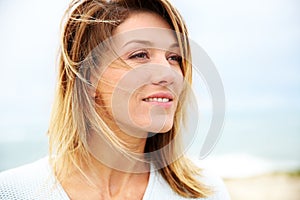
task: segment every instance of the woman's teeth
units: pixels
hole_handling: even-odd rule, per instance
[[[171,100],[167,98],[146,98],[145,101],[148,102],[158,102],[163,103],[168,102]]]

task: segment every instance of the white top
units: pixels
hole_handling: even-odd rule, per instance
[[[14,200],[18,199],[27,200],[70,200],[68,196],[60,184],[56,181],[48,162],[48,158],[44,158],[33,163],[29,164],[0,173],[0,200]],[[173,191],[168,184],[157,171],[150,173],[149,181],[144,195],[143,200],[156,200],[160,199],[165,200],[182,200],[187,199],[180,196]],[[210,173],[205,169],[201,180],[205,185],[211,186],[215,194],[209,198],[204,199],[206,200],[230,200],[228,193],[222,180],[218,177]]]

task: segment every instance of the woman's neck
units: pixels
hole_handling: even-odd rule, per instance
[[[99,200],[122,199],[142,199],[147,187],[149,178],[149,172],[141,173],[131,173],[119,171],[106,166],[93,158],[92,159],[92,165],[84,168],[84,174],[78,171],[78,170],[70,176],[62,184],[64,189],[72,200],[78,200],[76,199],[84,200],[86,199],[91,200],[95,199]],[[148,171],[150,171],[150,168],[148,164]]]
[[[62,184],[63,187],[72,199],[83,199],[82,195],[89,194],[89,199],[117,199],[121,197],[120,199],[126,199],[125,196],[128,196],[128,199],[133,199],[131,195],[137,195],[137,199],[142,199],[143,195],[146,189],[149,177],[150,165],[144,158],[144,149],[146,141],[146,138],[138,138],[128,135],[122,135],[122,138],[119,133],[118,136],[122,141],[126,141],[127,154],[114,147],[109,142],[105,142],[101,136],[95,133],[91,135],[88,146],[91,155],[88,163],[83,163],[80,170],[74,167],[73,173]]]

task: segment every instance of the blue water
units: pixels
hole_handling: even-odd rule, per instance
[[[231,116],[227,117],[223,132],[221,137],[215,148],[211,154],[211,156],[220,156],[245,154],[262,159],[265,159],[279,163],[289,163],[293,161],[300,161],[300,135],[298,130],[300,130],[299,120],[299,115],[296,113],[290,113],[288,116],[288,120],[285,119],[287,115],[277,115],[277,118],[269,114],[256,113],[249,116],[249,118],[245,117],[237,117]],[[5,142],[4,131],[2,128],[1,133],[2,138],[0,144],[0,171],[31,162],[47,155],[47,138],[44,133],[34,134],[27,138],[19,134],[20,138],[7,136],[7,140]],[[196,154],[200,151],[203,140],[203,136],[198,136],[190,150]],[[18,127],[20,133],[25,131],[24,128]],[[40,128],[41,133],[44,128]],[[287,126],[289,131],[286,131]]]
[[[0,167],[0,171],[1,171],[23,165],[24,164],[32,162],[38,159],[46,156],[48,151],[47,146],[47,142],[46,140],[42,141],[28,141],[24,140],[26,141],[12,142],[0,142],[0,156],[1,160]]]

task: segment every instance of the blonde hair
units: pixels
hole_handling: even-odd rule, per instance
[[[98,129],[115,146],[122,151],[126,152],[126,144],[115,136],[104,116],[96,112],[89,93],[89,88],[91,84],[89,80],[93,67],[82,69],[82,65],[93,66],[98,64],[99,58],[86,59],[95,48],[102,42],[112,36],[113,30],[127,18],[130,12],[135,11],[148,11],[156,13],[163,17],[170,25],[175,32],[178,33],[177,38],[179,42],[183,57],[182,62],[182,71],[187,83],[191,84],[192,76],[191,56],[189,46],[187,29],[182,18],[176,9],[166,0],[114,0],[110,1],[102,0],[86,0],[80,1],[76,0],[71,3],[65,14],[61,45],[57,89],[48,133],[49,137],[49,143],[50,161],[56,176],[58,180],[63,181],[70,173],[69,169],[75,168],[84,174],[82,167],[91,162],[90,152],[86,149],[87,135],[90,129]],[[179,103],[175,114],[173,127],[168,133],[160,134],[147,138],[144,153],[154,152],[169,144],[169,149],[165,151],[159,151],[153,155],[155,160],[162,161],[157,164],[165,167],[159,168],[159,172],[175,192],[184,197],[197,198],[206,197],[212,193],[206,186],[197,179],[201,172],[189,159],[184,156],[180,156],[175,161],[168,163],[169,160],[179,155],[176,149],[180,145],[178,139],[171,142],[179,132],[179,126],[184,121],[186,96],[189,96],[185,90]]]

